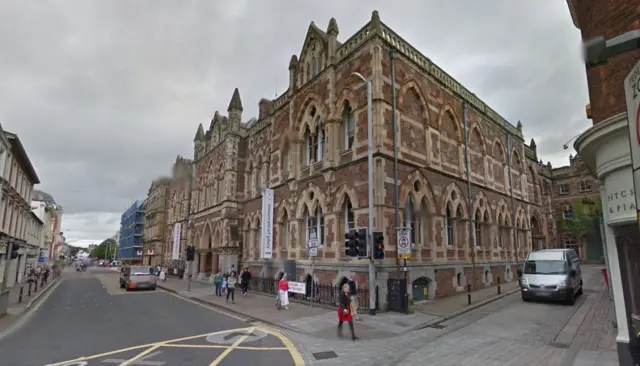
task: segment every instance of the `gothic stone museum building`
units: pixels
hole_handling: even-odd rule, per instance
[[[299,56],[292,55],[289,66],[289,89],[275,100],[261,99],[258,118],[245,121],[239,90],[234,90],[226,117],[216,112],[206,132],[201,123],[194,139],[194,181],[192,186],[188,238],[198,249],[193,271],[202,279],[237,262],[249,267],[255,277],[269,277],[283,269],[284,261],[295,261],[297,280],[304,281],[312,270],[305,243],[311,234],[321,239],[323,246],[316,259],[314,280],[323,283],[337,283],[354,272],[361,287],[367,286],[367,262],[345,256],[344,232],[351,228],[368,226],[367,132],[367,92],[361,81],[350,75],[356,71],[372,81],[373,99],[374,210],[376,231],[384,231],[387,257],[376,263],[381,306],[385,307],[386,279],[397,275],[392,122],[392,87],[397,88],[397,142],[400,225],[411,228],[412,258],[408,263],[410,283],[428,298],[445,297],[460,291],[474,279],[476,288],[514,279],[516,259],[522,260],[531,249],[549,247],[556,239],[550,200],[550,169],[537,160],[535,142],[524,144],[521,123],[514,127],[379,20],[377,11],[373,13],[371,21],[345,42],[338,41],[339,30],[335,19],[331,19],[325,32],[311,22]],[[261,193],[267,187],[275,191],[273,259],[260,259]],[[467,192],[463,103],[467,104],[468,140],[470,162],[471,198]],[[396,49],[395,80],[391,80],[391,48]],[[474,244],[470,244],[469,216],[472,220]]]

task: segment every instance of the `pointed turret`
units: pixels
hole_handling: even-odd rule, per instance
[[[289,65],[289,70],[295,70],[298,66],[299,61],[298,60],[297,56],[294,54],[293,56],[292,54]]]
[[[200,123],[197,130],[194,140],[194,142],[202,141],[205,139],[205,135],[204,130],[202,123]]]
[[[373,28],[376,29],[380,28],[381,26],[381,22],[379,14],[377,10],[373,10],[370,22]]]
[[[516,126],[519,131],[521,131],[523,126],[520,120],[518,120],[517,125],[518,126]]]
[[[220,116],[218,111],[216,110],[212,119],[210,123],[210,129],[213,129],[214,125],[220,121]]]
[[[535,149],[537,146],[534,139],[532,138],[530,142],[530,145],[529,146],[533,149]]]
[[[336,19],[332,17],[329,22],[328,28],[327,29],[327,33],[329,36],[333,35],[337,36],[339,34],[339,30]]]
[[[547,167],[550,171],[552,168],[552,166],[549,160],[547,163]]]
[[[229,112],[234,111],[238,111],[242,112],[244,110],[243,109],[239,92],[239,88],[235,88],[227,111]]]

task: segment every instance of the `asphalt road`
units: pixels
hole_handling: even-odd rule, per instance
[[[291,342],[280,333],[265,327],[248,323],[238,318],[218,312],[163,291],[126,292],[118,287],[118,274],[106,269],[93,269],[86,273],[67,273],[62,281],[25,320],[19,328],[0,340],[0,364],[10,366],[46,366],[140,365],[157,366],[245,365],[284,366],[301,364],[301,359]]]

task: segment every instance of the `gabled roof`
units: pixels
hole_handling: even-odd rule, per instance
[[[6,131],[4,131],[11,145],[11,149],[14,151],[14,155],[16,155],[20,163],[23,167],[30,181],[34,184],[39,184],[40,182],[39,178],[36,173],[26,152],[20,140],[16,134]]]
[[[312,21],[310,24],[301,50],[299,59],[301,60],[310,42],[315,38],[322,42],[323,48],[328,40],[328,36],[326,33],[316,26],[316,24]]]
[[[52,195],[48,193],[38,190],[34,189],[32,192],[32,200],[35,201],[45,202],[50,204],[57,205]]]

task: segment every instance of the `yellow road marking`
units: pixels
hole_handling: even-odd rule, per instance
[[[194,344],[164,344],[159,347],[164,348],[202,348],[221,349],[225,349],[230,346],[216,345]],[[241,350],[252,350],[275,351],[282,351],[289,349],[286,347],[259,347],[243,346],[239,346],[234,349]]]
[[[276,337],[285,345],[294,361],[295,366],[306,366],[303,358],[291,341],[283,334],[279,331],[275,329],[264,327],[258,327],[258,329],[263,331]]]
[[[136,346],[119,349],[99,354],[84,357],[80,357],[72,360],[51,364],[46,366],[62,366],[74,362],[79,362],[103,357],[139,349],[151,347],[161,344],[184,341],[200,338],[207,337],[212,335],[221,334],[227,333],[235,331],[245,331],[251,328],[242,328],[238,329],[234,329],[202,334],[198,335],[185,337],[171,340],[164,341],[151,343],[143,345]]]
[[[130,365],[134,361],[138,360],[146,355],[162,346],[160,345],[156,345],[142,352],[122,363],[118,366],[126,366]]]
[[[219,365],[222,360],[235,349],[243,342],[248,338],[250,333],[254,333],[255,327],[253,327],[246,333],[249,333],[243,336],[242,336],[235,342],[218,356],[209,366],[215,366]]]
[[[99,354],[89,356],[81,357],[71,360],[47,365],[48,366],[62,366],[100,358],[120,353],[147,348],[147,349],[130,359],[120,364],[120,366],[126,366],[159,348],[198,348],[225,349],[225,351],[215,360],[209,366],[217,366],[234,350],[278,351],[288,351],[294,361],[295,366],[305,366],[304,360],[297,349],[289,339],[278,330],[261,325],[247,328],[232,329],[168,340],[130,347],[115,350]],[[231,333],[232,332],[246,332],[247,334],[241,337],[231,345],[195,344],[176,344],[175,342],[187,341],[219,334]],[[250,336],[248,335],[256,330],[262,331],[279,339],[285,347],[253,347],[240,345]]]

